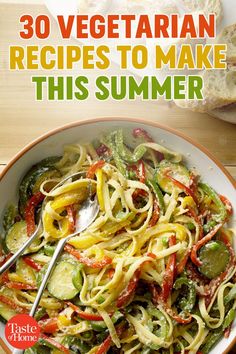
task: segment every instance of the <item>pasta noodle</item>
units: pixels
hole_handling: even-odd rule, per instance
[[[234,318],[236,304],[235,271],[235,257],[226,223],[231,216],[230,203],[225,197],[220,196],[209,186],[200,181],[197,175],[183,164],[181,155],[154,142],[146,132],[138,128],[133,131],[136,148],[130,147],[121,129],[108,133],[99,140],[85,145],[75,144],[65,146],[63,157],[44,160],[31,169],[21,183],[19,209],[11,220],[10,208],[5,215],[5,242],[7,249],[2,252],[4,258],[15,249],[11,239],[23,237],[23,233],[35,227],[38,210],[42,213],[43,226],[37,244],[26,252],[17,263],[16,268],[8,272],[8,279],[2,277],[0,295],[0,315],[7,320],[12,312],[29,311],[35,298],[37,289],[59,240],[74,232],[77,212],[90,193],[97,196],[100,211],[95,221],[84,231],[72,238],[67,244],[40,303],[38,319],[45,336],[35,347],[34,353],[40,353],[40,348],[47,346],[52,354],[57,354],[56,348],[65,353],[117,353],[127,354],[178,353],[185,354],[208,353],[216,342],[212,336],[218,340],[230,327]],[[43,196],[40,203],[35,202],[35,196]],[[81,178],[75,179],[73,175],[81,171]],[[40,178],[41,183],[35,192],[36,181]],[[29,212],[29,205],[33,204],[35,210]],[[15,307],[11,304],[10,298],[14,299]],[[64,183],[65,177],[71,177]],[[46,202],[41,203],[46,195]]]

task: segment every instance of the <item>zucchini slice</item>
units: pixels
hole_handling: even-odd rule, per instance
[[[14,224],[10,229],[6,235],[5,240],[5,244],[9,252],[14,253],[16,253],[21,246],[28,240],[26,222],[22,220]],[[34,252],[34,247],[36,247],[40,244],[40,240],[36,239],[31,245],[24,253],[25,254]]]
[[[10,320],[11,318],[17,314],[18,313],[6,305],[1,303],[0,301],[0,317],[4,318],[3,319],[2,323],[3,322]]]
[[[215,278],[223,272],[226,268],[230,258],[230,255],[227,247],[223,242],[219,241],[209,241],[206,245],[201,248],[199,254],[199,258],[202,262],[202,266],[199,267],[199,271],[208,278],[211,279]]]
[[[23,259],[19,258],[16,265],[16,271],[17,275],[18,275],[24,279],[25,283],[32,284],[32,285],[36,284],[36,273],[34,269],[33,269],[23,261]]]
[[[7,305],[0,302],[0,322],[2,318],[3,320],[2,322],[10,320],[13,316],[17,314],[17,312],[16,311],[12,309],[8,306]],[[6,288],[1,290],[1,294],[5,295],[7,297],[12,298],[13,294],[11,290]]]
[[[37,191],[37,187],[38,186],[34,187],[39,177],[40,177],[45,174],[45,179],[47,179],[47,172],[48,174],[50,170],[51,171],[57,175],[59,174],[58,170],[53,166],[60,160],[60,157],[49,157],[39,162],[30,169],[26,174],[22,180],[20,184],[19,191],[19,209],[22,216],[24,216],[24,212],[25,206],[28,200],[35,191]],[[50,179],[52,177],[51,173],[50,175]]]
[[[186,186],[189,186],[190,182],[190,174],[187,168],[184,166],[180,164],[176,163],[172,163],[166,160],[164,160],[160,162],[160,163],[157,170],[156,175],[157,182],[161,189],[165,192],[169,194],[171,194],[173,190],[173,188],[177,188],[171,180],[167,177],[166,178],[166,173],[167,173],[172,177]],[[180,188],[179,191],[181,191]]]
[[[48,290],[51,295],[56,298],[60,300],[69,300],[74,298],[79,292],[79,290],[75,288],[74,284],[73,283],[73,275],[75,271],[76,267],[76,264],[65,260],[63,260],[57,264],[51,277],[48,284]]]
[[[18,211],[16,207],[12,204],[10,204],[6,209],[4,212],[3,221],[3,229],[7,232],[11,227],[14,224],[15,218],[18,214]]]

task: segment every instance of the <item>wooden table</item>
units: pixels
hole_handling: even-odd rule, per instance
[[[30,78],[32,74],[40,75],[40,72],[17,71],[9,72],[8,45],[23,45],[18,35],[19,26],[18,21],[21,14],[28,13],[34,15],[48,12],[44,5],[34,5],[4,4],[0,3],[0,10],[0,127],[0,172],[10,159],[26,144],[43,133],[58,126],[81,119],[102,116],[124,116],[145,118],[156,121],[174,128],[193,138],[209,149],[226,167],[236,179],[236,126],[216,119],[204,114],[192,113],[162,102],[143,102],[137,99],[135,103],[126,101],[119,102],[111,101],[99,102],[92,98],[83,102],[76,101],[70,102],[36,102],[34,96],[34,88]],[[52,36],[45,44],[62,45],[55,22],[53,20]],[[121,73],[115,64],[108,70],[108,74]],[[88,70],[85,74],[92,79],[98,74]],[[69,75],[72,73],[60,72],[60,75]],[[62,42],[76,44],[74,40]],[[91,84],[90,89],[91,93],[95,90]],[[31,44],[39,44],[35,39]],[[49,74],[59,74],[56,71]]]
[[[124,101],[120,102],[110,101],[99,102],[92,98],[82,102],[77,101],[69,102],[36,102],[34,95],[34,88],[30,78],[32,74],[40,75],[40,72],[21,71],[9,72],[8,45],[22,45],[23,41],[19,39],[18,33],[19,27],[18,20],[21,14],[28,13],[34,15],[48,12],[45,6],[41,5],[0,4],[0,112],[0,162],[1,168],[26,144],[43,133],[55,127],[80,119],[101,116],[125,116],[145,118],[157,121],[177,129],[204,145],[225,165],[232,175],[236,177],[236,126],[221,121],[204,114],[192,113],[161,102],[143,102],[139,99],[134,102]],[[53,21],[52,36],[45,44],[62,45],[55,22]],[[113,64],[108,73],[119,73],[119,68]],[[86,71],[85,75],[92,79],[98,73]],[[59,74],[71,75],[71,73],[63,72]],[[31,44],[39,44],[35,39]],[[75,44],[75,40],[65,42]],[[92,84],[89,91],[94,92]]]

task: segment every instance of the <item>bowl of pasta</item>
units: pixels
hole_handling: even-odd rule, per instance
[[[16,314],[29,312],[56,246],[60,239],[72,234],[76,222],[75,217],[92,184],[99,204],[99,214],[93,223],[84,231],[68,241],[48,283],[35,316],[41,329],[40,340],[34,347],[26,350],[26,354],[47,353],[88,353],[93,354],[118,353],[135,354],[170,353],[211,354],[228,353],[234,342],[236,335],[235,315],[236,301],[235,219],[236,201],[235,182],[221,164],[205,149],[174,130],[146,120],[123,118],[101,118],[93,120],[80,121],[57,129],[39,138],[23,149],[7,166],[0,176],[0,198],[1,265],[15,253],[35,230],[41,214],[42,225],[34,242],[17,261],[1,278],[0,301],[0,334],[4,338],[4,323]],[[68,179],[61,187],[54,188],[62,179],[81,171],[80,180]],[[48,202],[42,203],[46,195]]]

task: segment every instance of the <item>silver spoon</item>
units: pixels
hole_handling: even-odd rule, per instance
[[[34,317],[42,296],[47,284],[48,280],[52,273],[54,268],[55,268],[56,262],[60,255],[67,241],[76,235],[84,230],[94,221],[97,216],[99,211],[99,207],[98,202],[96,197],[92,200],[91,184],[89,187],[89,196],[87,200],[83,203],[78,211],[76,218],[75,229],[74,233],[64,238],[59,241],[52,257],[50,261],[46,272],[42,282],[38,290],[38,292],[29,314],[30,316]],[[20,354],[25,352],[21,350],[15,350],[13,354]]]
[[[38,224],[37,227],[34,232],[18,251],[0,268],[0,275],[1,275],[13,265],[16,261],[24,252],[33,242],[37,237],[40,229],[42,225],[43,206],[47,203],[48,199],[47,196],[44,200],[41,210],[40,219]],[[85,173],[83,172],[78,172],[76,173],[71,175],[67,177],[58,183],[51,191],[52,191],[63,185],[67,180],[72,179],[76,179],[74,178],[80,177]]]

